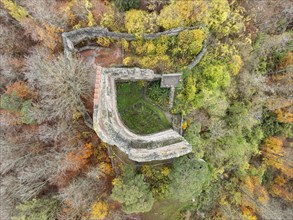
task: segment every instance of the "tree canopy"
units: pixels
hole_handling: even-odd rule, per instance
[[[195,197],[199,196],[201,192],[205,189],[209,183],[211,179],[211,172],[209,168],[207,163],[201,160],[198,160],[193,158],[191,159],[186,156],[182,156],[184,157],[179,158],[174,162],[172,171],[170,174],[170,197],[174,199],[178,199],[180,201],[185,202]]]
[[[149,184],[144,181],[144,176],[141,174],[137,174],[132,170],[130,170],[134,168],[127,167],[124,171],[122,178],[117,179],[113,188],[111,196],[114,200],[116,200],[122,204],[122,209],[127,213],[133,213],[146,212],[151,210],[154,200],[152,193],[151,193]]]

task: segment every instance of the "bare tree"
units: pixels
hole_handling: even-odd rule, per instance
[[[66,159],[68,152],[78,145],[78,141],[69,141],[64,136],[63,140],[57,140],[62,143],[62,148],[58,148],[52,144],[51,146],[52,141],[48,141],[49,143],[41,142],[37,132],[30,132],[34,135],[25,135],[29,132],[24,132],[19,136],[22,136],[22,142],[18,142],[18,138],[16,138],[17,143],[11,141],[8,135],[1,137],[0,147],[1,153],[0,174],[3,179],[7,178],[12,181],[9,188],[7,188],[2,193],[13,200],[28,200],[40,194],[50,184],[54,184],[58,176],[64,175],[67,170],[75,169],[76,165],[74,162]]]
[[[3,86],[8,82],[14,80],[16,77],[17,76],[11,67],[9,63],[12,58],[11,56],[4,54],[0,54],[0,75],[1,81],[0,79],[1,84],[0,85]]]
[[[16,178],[10,175],[10,176],[1,177],[0,184],[0,219],[10,219],[10,218],[13,213],[13,211],[17,201],[17,198],[13,197],[12,193],[13,189],[16,184],[17,180]]]
[[[64,15],[65,14],[58,10],[57,1],[55,0],[21,0],[21,4],[26,8],[33,17],[35,19],[39,21],[40,23],[53,25],[57,27],[61,27],[64,28],[66,27],[66,23]]]
[[[26,77],[30,86],[39,91],[39,99],[36,105],[38,113],[36,113],[36,118],[38,122],[55,119],[60,119],[70,121],[77,116],[86,112],[82,99],[82,97],[86,99],[92,99],[92,90],[89,76],[93,73],[93,70],[78,59],[74,57],[67,58],[63,55],[48,61],[48,56],[44,50],[35,50],[28,59]]]
[[[58,195],[60,199],[64,204],[68,204],[71,209],[71,216],[66,216],[67,219],[75,219],[83,213],[88,210],[92,203],[96,201],[104,189],[102,187],[104,183],[102,179],[99,178],[100,174],[98,168],[93,168],[85,175],[87,176],[82,176],[77,178],[66,188]]]

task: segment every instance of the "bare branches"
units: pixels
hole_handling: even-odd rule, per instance
[[[60,11],[56,10],[57,8],[57,1],[55,0],[22,0],[21,3],[25,6],[32,16],[43,24],[46,23],[59,27],[66,27],[66,20],[65,22],[64,14],[61,14]]]
[[[63,190],[59,196],[60,200],[65,204],[70,205],[72,211],[70,215],[74,218],[87,210],[90,206],[97,198],[98,195],[104,190],[102,187],[103,183],[99,178],[99,172],[96,168],[92,168],[87,174],[86,177],[80,177],[74,180],[68,187]]]
[[[81,97],[87,98],[91,97],[91,87],[88,79],[92,71],[89,67],[85,65],[79,60],[73,57],[66,59],[63,55],[48,62],[45,51],[37,50],[28,59],[28,70],[25,75],[30,85],[31,86],[39,90],[39,101],[37,105],[37,110],[41,111],[36,118],[39,122],[55,119],[71,120],[79,115],[83,108]]]

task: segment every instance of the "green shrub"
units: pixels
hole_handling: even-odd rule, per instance
[[[122,204],[122,210],[128,214],[133,213],[146,212],[150,211],[153,205],[154,201],[153,195],[150,190],[149,184],[144,181],[144,175],[136,174],[135,169],[129,166],[126,166],[123,171],[123,175],[116,180],[112,192],[111,197]]]
[[[114,0],[114,3],[117,8],[122,11],[126,11],[130,9],[135,9],[139,7],[139,4],[140,0]]]
[[[25,124],[31,124],[35,123],[35,121],[31,114],[30,115],[30,111],[32,106],[32,101],[30,100],[25,101],[22,105],[22,107],[20,111],[22,116],[22,122]]]
[[[21,98],[17,96],[15,92],[14,91],[11,95],[5,94],[2,95],[0,99],[0,108],[2,108],[2,109],[15,112],[20,113],[21,117],[21,122],[25,124],[31,124],[35,122],[34,118],[31,116],[30,112],[32,105],[32,100],[26,100],[26,101]]]
[[[54,220],[56,219],[56,215],[59,208],[59,201],[55,199],[32,199],[34,200],[24,202],[16,207],[17,212],[16,216],[12,217],[12,220]]]
[[[11,95],[5,94],[2,95],[0,101],[0,106],[1,108],[6,110],[17,111],[21,108],[23,100],[17,96],[15,92],[14,91]]]

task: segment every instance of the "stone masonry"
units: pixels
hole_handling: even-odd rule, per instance
[[[94,99],[94,129],[100,138],[105,142],[111,145],[115,145],[121,150],[128,155],[130,159],[139,162],[145,162],[157,160],[163,160],[181,156],[191,152],[192,148],[179,133],[171,129],[149,135],[138,135],[132,132],[124,125],[119,116],[119,113],[117,109],[116,92],[116,81],[132,81],[143,80],[150,81],[160,79],[161,75],[156,74],[151,70],[135,68],[104,68],[98,67],[96,77],[96,85]]]
[[[117,146],[121,150],[128,155],[129,159],[139,162],[145,162],[169,159],[187,154],[192,151],[192,147],[179,133],[172,129],[148,135],[138,135],[130,131],[123,123],[120,119],[117,107],[116,94],[116,81],[131,81],[142,80],[149,81],[161,79],[161,87],[170,88],[170,108],[172,108],[175,89],[180,80],[181,74],[179,73],[164,74],[164,75],[155,74],[152,70],[135,68],[103,68],[98,65],[96,73],[94,100],[93,127],[96,132],[101,139],[108,144]],[[79,43],[91,39],[95,39],[99,37],[106,37],[118,40],[123,39],[130,41],[135,39],[134,34],[111,32],[107,28],[97,27],[89,27],[75,30],[68,32],[64,32],[62,36],[65,56],[69,56],[79,51],[74,47]],[[188,29],[195,29],[199,27],[191,27],[187,28],[177,28],[153,34],[144,34],[143,39],[154,39],[162,35],[173,36],[177,35],[182,31]],[[191,69],[200,62],[207,50],[206,47],[207,41],[205,41],[202,51],[195,58],[187,67]]]

